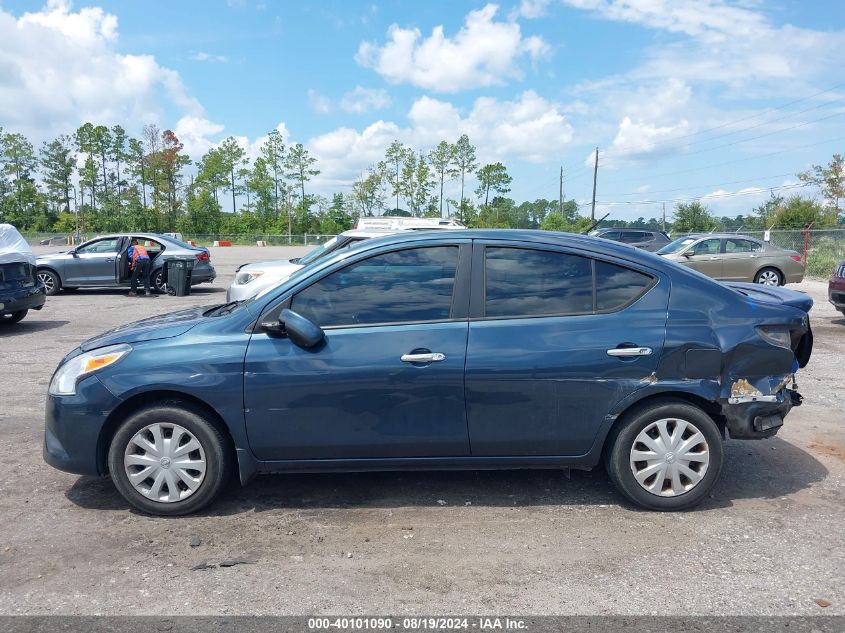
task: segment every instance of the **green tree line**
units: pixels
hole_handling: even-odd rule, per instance
[[[471,227],[532,228],[581,232],[591,225],[574,200],[537,199],[518,203],[508,196],[513,179],[502,162],[479,164],[475,147],[465,133],[453,142],[443,140],[427,153],[395,141],[386,149],[383,159],[368,168],[350,187],[327,198],[311,191],[311,181],[320,174],[318,162],[301,143],[289,145],[276,129],[268,134],[252,160],[233,136],[223,140],[193,164],[174,132],[146,124],[140,138],[133,138],[119,125],[109,127],[86,122],[72,134],[59,136],[37,149],[24,135],[0,130],[0,219],[28,232],[89,233],[136,230],[160,232],[177,231],[187,234],[334,234],[350,228],[358,217],[382,214],[456,218]],[[665,229],[675,232],[775,228],[830,227],[842,222],[842,206],[845,201],[845,163],[837,153],[827,165],[816,165],[797,176],[803,183],[820,188],[822,202],[798,195],[785,198],[775,195],[743,216],[717,217],[699,201],[676,203]],[[641,217],[633,221],[606,220],[602,225],[663,229],[662,219]],[[460,192],[448,198],[447,191]]]

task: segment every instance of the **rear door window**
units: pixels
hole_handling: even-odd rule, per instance
[[[645,234],[640,231],[623,231],[621,235],[621,241],[625,243],[637,243],[645,240]]]
[[[592,261],[588,258],[556,252],[508,247],[489,247],[485,248],[485,316],[490,317],[517,317],[590,313],[593,309],[592,286]]]
[[[654,279],[649,275],[607,262],[596,261],[595,265],[596,285],[596,310],[600,312],[617,310],[633,302],[654,284]]]
[[[751,240],[736,238],[729,238],[725,240],[725,253],[745,253],[760,252],[761,248],[760,244]]]
[[[518,318],[544,316],[560,316],[609,312],[622,309],[635,301],[656,283],[655,277],[618,265],[567,253],[510,247],[486,246],[485,251],[485,318]]]

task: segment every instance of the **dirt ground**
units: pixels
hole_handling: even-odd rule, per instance
[[[63,355],[84,340],[104,330],[135,319],[188,306],[221,303],[238,263],[301,254],[303,249],[237,247],[211,250],[219,276],[213,286],[198,286],[189,298],[128,299],[122,291],[79,291],[50,298],[45,308],[0,335],[0,614],[466,614],[845,614],[845,415],[843,411],[845,320],[826,300],[826,283],[812,280],[795,287],[810,294],[816,302],[811,315],[816,345],[812,360],[797,378],[806,403],[792,412],[778,437],[758,442],[727,441],[724,473],[711,498],[696,511],[666,514],[639,511],[624,503],[602,471],[565,473],[545,471],[289,475],[259,478],[243,489],[236,483],[206,514],[174,519],[152,518],[130,511],[108,479],[74,476],[49,468],[41,458],[45,391],[52,372]],[[832,603],[822,609],[816,599]]]

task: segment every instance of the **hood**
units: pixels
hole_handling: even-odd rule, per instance
[[[238,272],[254,270],[260,270],[266,273],[271,272],[275,273],[280,272],[295,271],[303,266],[290,260],[272,260],[269,261],[253,263],[242,266],[238,268]]]
[[[36,259],[29,245],[14,226],[7,224],[0,224],[0,264],[24,262],[34,265],[36,264]]]
[[[757,302],[764,303],[786,305],[800,309],[805,312],[809,312],[813,304],[813,300],[804,293],[776,286],[769,286],[758,284],[743,282],[724,282],[724,285],[739,291]]]
[[[79,348],[84,352],[93,349],[119,343],[132,343],[176,337],[187,332],[206,319],[202,314],[208,310],[209,306],[188,309],[172,313],[157,316],[123,325],[103,333],[82,343]]]

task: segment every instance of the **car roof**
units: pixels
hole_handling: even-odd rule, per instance
[[[351,236],[367,238],[379,237],[407,231],[409,229],[393,229],[383,228],[381,229],[351,229],[343,232],[339,235],[347,236]]]
[[[387,244],[399,244],[420,241],[442,241],[446,242],[464,239],[519,242],[562,246],[577,249],[586,248],[592,252],[614,256],[620,256],[629,259],[633,256],[639,260],[651,260],[655,255],[624,243],[604,239],[597,236],[551,231],[524,229],[456,229],[447,231],[440,230],[424,231],[415,230],[398,232],[391,235],[365,240],[355,247],[357,251],[374,248]]]
[[[738,238],[761,242],[759,238],[743,234],[733,233],[698,233],[696,234],[692,234],[679,236],[675,239],[688,238],[693,238],[697,239],[702,238]]]

